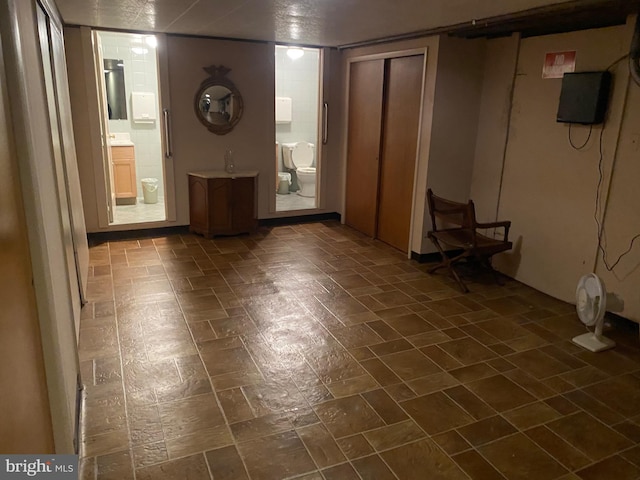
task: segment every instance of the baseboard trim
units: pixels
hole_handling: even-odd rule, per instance
[[[89,246],[96,246],[110,241],[142,239],[161,236],[189,234],[189,225],[183,226],[176,226],[129,230],[101,232],[93,232],[87,234]],[[340,221],[341,217],[339,213],[334,212],[330,213],[325,213],[295,216],[259,219],[257,224],[261,227],[270,227],[322,221],[335,220]]]
[[[268,227],[288,225],[321,221],[334,220],[340,221],[341,217],[339,213],[333,212],[331,213],[325,213],[305,215],[286,217],[282,217],[259,219],[258,224],[262,227]]]
[[[131,240],[170,235],[187,234],[189,233],[189,225],[177,226],[130,230],[88,233],[87,235],[89,246],[96,246],[107,242],[121,240]]]
[[[76,404],[75,419],[73,444],[74,446],[74,454],[80,454],[81,444],[80,432],[83,425],[82,420],[83,411],[84,405],[84,401],[83,386],[80,373],[79,372],[77,376],[76,397]]]

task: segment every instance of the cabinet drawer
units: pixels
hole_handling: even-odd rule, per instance
[[[127,159],[134,159],[134,146],[111,146],[111,152],[112,157],[113,161]]]

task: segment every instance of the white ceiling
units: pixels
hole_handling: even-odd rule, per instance
[[[565,3],[572,0],[189,0],[55,0],[65,23],[112,29],[188,34],[216,37],[236,38],[322,46],[339,46],[457,24],[559,3]]]

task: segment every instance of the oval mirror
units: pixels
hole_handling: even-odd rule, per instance
[[[198,118],[212,133],[222,135],[230,132],[241,118],[243,110],[243,100],[235,85],[225,75],[231,70],[223,66],[214,66],[203,68],[211,76],[203,81],[195,96],[195,110]]]

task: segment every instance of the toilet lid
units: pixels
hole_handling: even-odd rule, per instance
[[[304,167],[310,167],[313,163],[313,153],[314,145],[306,142],[298,142],[296,146],[292,152],[293,162],[297,168]]]

